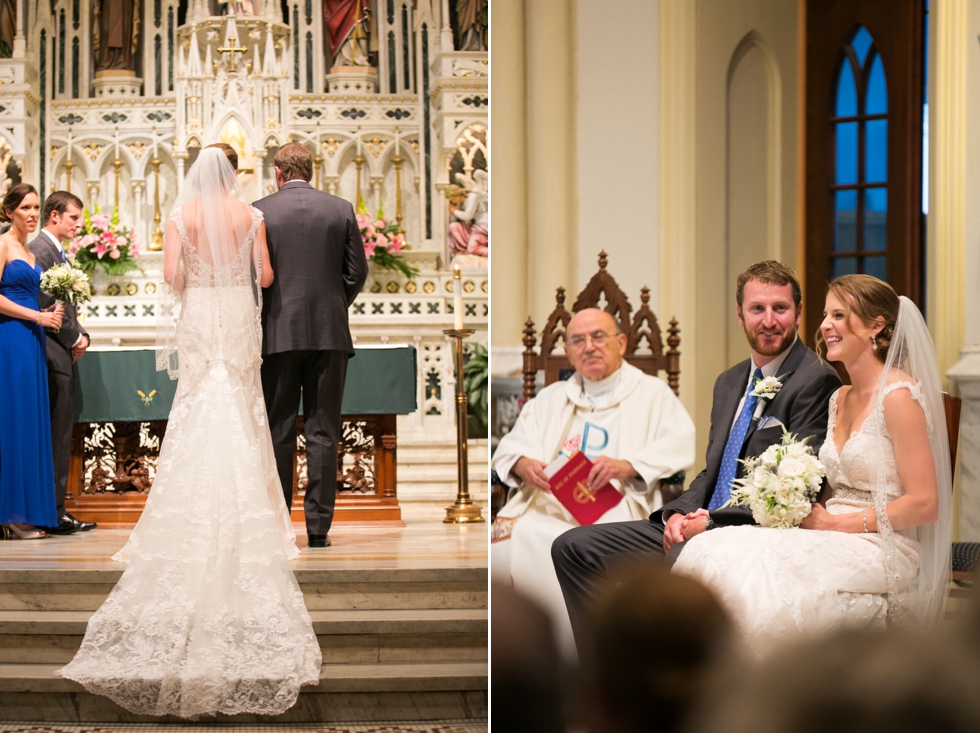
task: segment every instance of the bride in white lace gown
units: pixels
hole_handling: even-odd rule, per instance
[[[951,473],[936,355],[920,313],[908,299],[898,297],[890,286],[870,276],[848,275],[831,282],[820,335],[827,347],[827,359],[844,362],[852,381],[830,398],[828,432],[819,454],[833,493],[825,508],[817,503],[799,528],[789,530],[742,526],[713,530],[694,537],[682,551],[672,570],[697,579],[716,591],[754,650],[763,654],[775,641],[797,633],[821,632],[844,625],[883,626],[887,623],[927,629],[941,622],[949,577],[951,516]]]
[[[245,203],[232,166],[220,149],[204,148],[185,180],[167,226],[165,278],[181,296],[165,312],[158,345],[158,368],[180,377],[154,482],[143,513],[127,543],[113,559],[129,563],[120,581],[90,620],[79,653],[58,673],[136,713],[188,717],[218,713],[279,714],[295,704],[301,685],[318,683],[322,656],[303,597],[288,562],[299,554],[276,470],[259,373],[261,341],[261,286],[272,283],[261,213]]]

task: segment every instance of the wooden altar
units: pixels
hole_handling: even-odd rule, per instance
[[[104,526],[133,526],[139,518],[152,485],[176,383],[155,370],[153,350],[95,350],[77,363],[75,379],[76,411],[66,509],[79,519],[98,522]],[[397,415],[416,410],[416,352],[412,346],[358,349],[349,367],[343,405],[343,431],[338,453],[336,523],[402,524],[397,494]],[[306,484],[305,444],[300,417],[294,463],[293,521],[303,523],[303,494]]]

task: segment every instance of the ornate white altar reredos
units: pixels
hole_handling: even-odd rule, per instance
[[[453,399],[450,350],[441,330],[453,326],[449,270],[453,259],[464,267],[466,322],[475,326],[485,343],[487,318],[486,217],[488,67],[486,0],[75,0],[16,0],[16,30],[8,44],[12,58],[0,58],[0,165],[6,173],[5,186],[21,177],[45,193],[66,188],[107,212],[118,204],[121,222],[135,228],[141,244],[143,273],[106,282],[85,312],[85,324],[98,343],[151,344],[160,255],[152,253],[184,175],[203,146],[223,140],[239,151],[241,183],[253,200],[276,189],[272,158],[280,144],[294,140],[309,147],[315,158],[314,186],[355,203],[359,193],[369,211],[399,219],[409,245],[406,258],[422,272],[414,281],[373,266],[366,290],[351,309],[351,320],[358,341],[415,342],[420,354],[420,431],[452,433]]]

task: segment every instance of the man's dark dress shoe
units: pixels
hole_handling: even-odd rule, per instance
[[[331,546],[331,542],[326,534],[321,535],[317,534],[308,534],[308,547],[313,548],[325,548]]]
[[[79,531],[78,522],[67,515],[63,515],[59,518],[58,525],[42,528],[50,535],[68,535],[73,534]]]
[[[73,524],[78,530],[83,532],[88,531],[97,527],[97,523],[78,520],[66,512],[66,513],[59,518],[59,524],[67,520]]]

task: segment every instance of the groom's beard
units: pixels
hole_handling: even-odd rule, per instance
[[[771,357],[779,355],[792,344],[797,334],[797,329],[795,325],[788,333],[784,334],[778,329],[767,329],[761,328],[753,332],[745,329],[746,336],[750,346],[754,352],[762,356]]]

